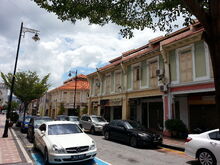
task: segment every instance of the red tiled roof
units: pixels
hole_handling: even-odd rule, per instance
[[[77,80],[76,87],[77,90],[89,90],[89,82],[84,80]],[[70,81],[61,86],[55,89],[62,90],[74,90],[75,88],[75,81]]]
[[[143,46],[136,49],[133,49],[122,53],[122,56],[120,56],[110,61],[109,60],[110,64],[108,64],[98,69],[98,71],[101,71],[118,65],[122,62],[126,61],[132,58],[137,58],[148,53],[159,50],[160,46],[161,45],[165,45],[176,41],[201,32],[204,31],[204,28],[202,28],[200,23],[197,20],[196,23],[190,26],[186,27],[183,28],[177,31],[165,36],[160,36],[153,39],[149,40],[149,43]],[[95,72],[92,73],[87,75],[88,76],[93,75]]]
[[[90,88],[89,81],[88,83],[87,77],[86,75],[80,74],[78,75],[77,76],[76,90],[89,90]],[[56,88],[49,91],[49,93],[57,90],[74,90],[75,88],[75,77],[73,77],[69,79],[65,81],[64,80],[64,84]]]

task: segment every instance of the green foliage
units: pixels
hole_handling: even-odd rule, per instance
[[[40,7],[45,9],[49,12],[53,12],[63,21],[70,21],[74,24],[77,20],[88,19],[91,24],[95,24],[104,25],[108,23],[114,23],[124,28],[119,31],[125,37],[133,37],[132,29],[137,29],[142,30],[146,27],[154,29],[158,28],[163,31],[166,30],[169,32],[173,29],[173,26],[177,26],[179,16],[185,17],[185,24],[189,24],[192,20],[192,14],[187,9],[186,11],[186,6],[183,0],[153,0],[149,1],[143,0],[92,0],[88,1],[82,0],[67,0],[63,1],[51,0],[34,0]],[[201,0],[200,4],[207,8],[207,3],[201,3],[207,0]]]
[[[84,107],[86,108],[83,108],[82,113],[83,114],[87,114],[88,112],[88,107]]]
[[[65,103],[60,103],[60,109],[58,113],[58,115],[63,115],[65,111],[64,104]]]
[[[41,79],[38,76],[36,72],[26,71],[28,72],[17,72],[15,76],[15,81],[14,88],[13,92],[16,97],[24,103],[28,103],[32,100],[39,98],[48,90],[49,84],[47,83],[49,76],[49,74],[45,76]],[[9,89],[10,89],[11,84],[13,75],[12,73],[8,73],[8,74],[1,73],[1,76],[4,82]]]
[[[14,111],[18,109],[20,104],[21,103],[19,103],[15,101],[11,101],[11,111]],[[3,106],[5,108],[3,109],[8,109],[8,103]]]
[[[182,136],[182,135],[187,133],[188,132],[186,126],[182,121],[183,120],[175,119],[169,119],[165,121],[165,125],[166,129],[170,131],[172,133],[176,132],[175,133],[177,134],[172,136],[178,136],[178,137]]]

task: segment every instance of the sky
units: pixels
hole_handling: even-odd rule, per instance
[[[35,34],[29,33],[25,33],[25,37],[21,37],[20,51],[18,60],[17,71],[36,71],[39,76],[42,77],[49,73],[50,73],[49,83],[51,84],[51,89],[59,86],[68,78],[69,71],[75,71],[77,68],[78,74],[89,74],[95,71],[96,69],[108,64],[108,61],[116,57],[120,56],[123,52],[140,47],[148,43],[149,40],[165,34],[166,33],[158,31],[154,32],[147,28],[142,31],[134,31],[134,37],[131,39],[122,38],[119,33],[121,27],[114,24],[109,24],[104,26],[94,25],[88,25],[88,21],[84,20],[73,24],[67,21],[63,22],[57,18],[56,14],[50,13],[36,5],[32,0],[1,0],[0,11],[0,72],[6,74],[9,72],[13,72],[21,22],[23,22],[23,26],[29,28],[39,30],[40,41],[35,42],[31,37]]]

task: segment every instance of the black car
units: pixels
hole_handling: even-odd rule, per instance
[[[33,142],[34,140],[34,138],[35,130],[38,129],[41,124],[48,121],[52,121],[52,118],[51,118],[47,116],[33,116],[30,120],[28,127],[27,133],[27,137],[30,142]]]
[[[138,122],[126,120],[114,120],[107,124],[105,125],[103,129],[103,133],[106,140],[110,139],[119,141],[124,142],[131,145],[132,147],[151,146],[156,146],[161,144],[162,142],[162,135],[157,134],[145,131],[143,127]]]
[[[25,119],[24,121],[22,116],[21,120],[22,119],[20,127],[20,131],[23,133],[26,133],[27,132],[29,123],[32,116],[28,115],[26,117],[25,115]]]

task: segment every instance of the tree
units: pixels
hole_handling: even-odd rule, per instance
[[[59,115],[63,115],[65,113],[65,109],[63,101],[62,103],[60,103],[59,109],[60,107],[58,114]]]
[[[18,109],[20,104],[19,102],[13,101],[11,103],[11,111],[14,111]],[[8,103],[3,106],[5,108],[3,109],[8,109]]]
[[[218,52],[220,45],[220,0],[64,0],[34,0],[40,7],[45,9],[49,12],[53,12],[63,21],[68,20],[75,24],[76,20],[88,19],[90,23],[104,25],[110,22],[124,27],[120,31],[124,37],[133,37],[132,29],[137,29],[142,30],[146,27],[154,29],[158,28],[161,30],[170,32],[176,26],[175,22],[182,16],[185,20],[183,25],[187,25],[193,22],[193,17],[196,17],[203,26],[205,30],[203,36],[209,48],[213,69],[216,94],[216,103],[218,111],[218,118],[220,119],[220,85],[220,66],[218,65],[220,62],[220,56]],[[219,129],[220,127],[220,120],[219,121]]]
[[[48,89],[49,85],[48,82],[49,74],[45,76],[41,79],[38,76],[36,72],[26,71],[28,72],[17,72],[15,76],[14,93],[14,94],[24,105],[24,119],[25,117],[25,113],[27,109],[28,105],[32,100],[40,98]],[[10,88],[12,80],[13,74],[11,73],[5,74],[1,72],[1,76],[4,82],[8,88]]]

